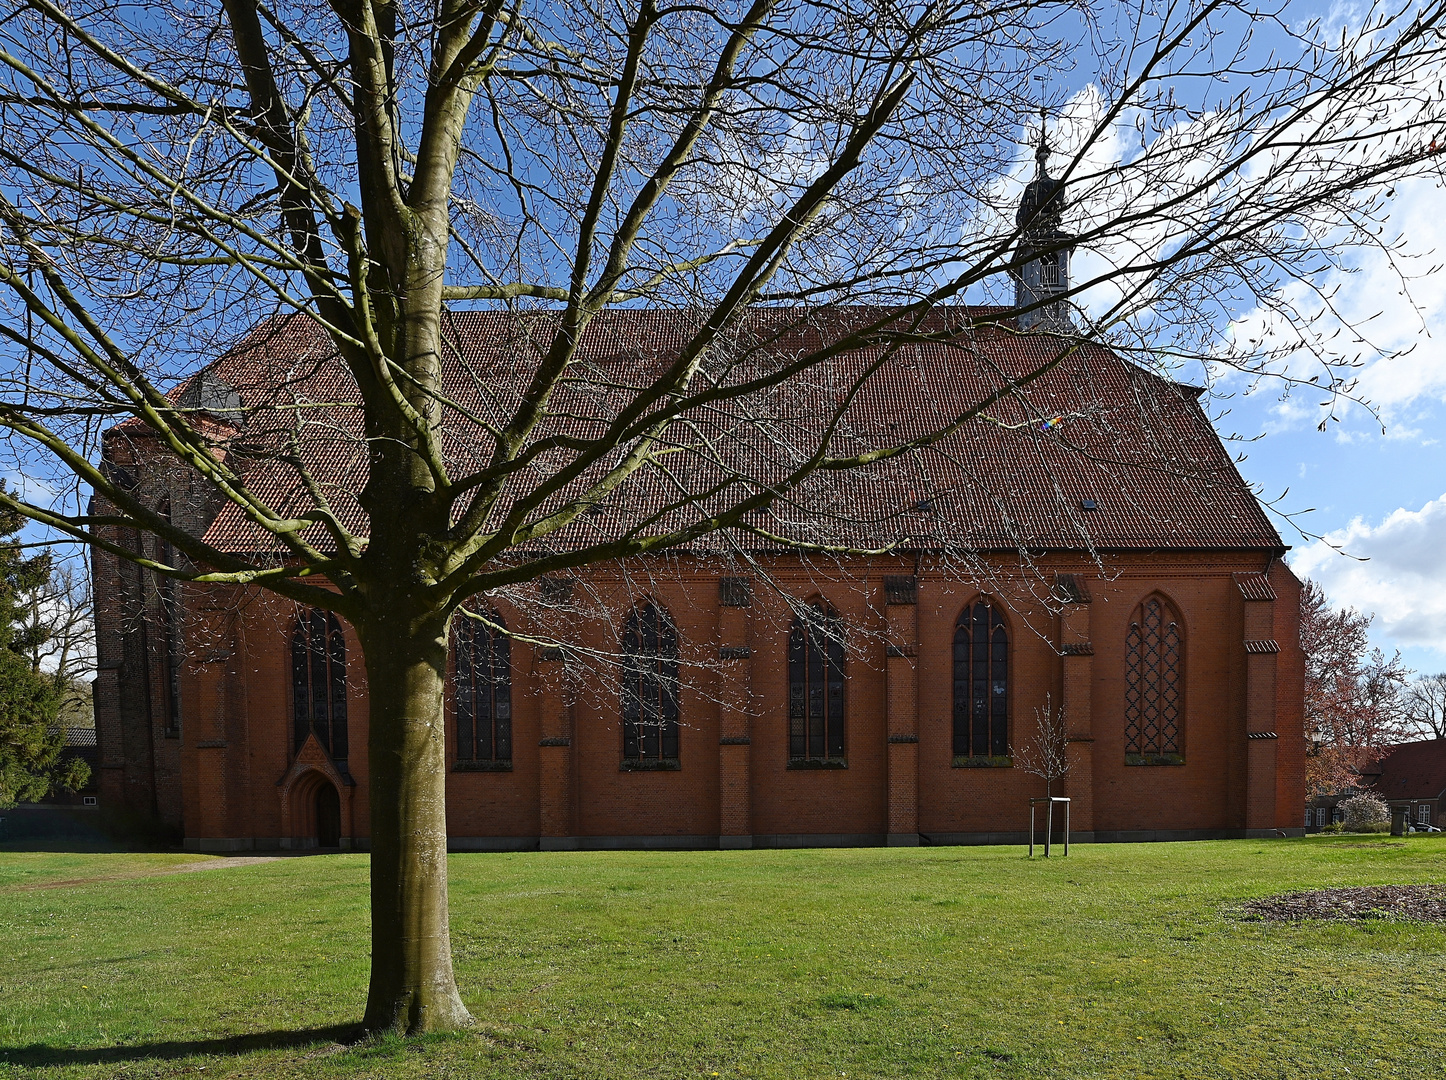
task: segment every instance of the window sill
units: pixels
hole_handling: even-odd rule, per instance
[[[1125,766],[1182,766],[1186,763],[1182,754],[1143,755],[1139,754],[1127,754],[1125,758]]]
[[[454,763],[453,772],[513,772],[513,765],[511,760],[471,760],[459,759]]]
[[[790,758],[787,765],[787,770],[836,770],[847,769],[847,759],[843,757],[828,757],[824,758]]]
[[[641,759],[622,759],[619,770],[625,772],[674,771],[681,771],[681,764],[679,758],[643,758]]]
[[[1011,756],[955,756],[952,760],[950,767],[964,769],[1001,768],[1013,768],[1013,760]]]

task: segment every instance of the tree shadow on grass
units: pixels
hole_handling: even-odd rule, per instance
[[[21,1047],[0,1047],[0,1065],[13,1065],[32,1068],[113,1064],[151,1060],[169,1060],[200,1056],[234,1056],[261,1051],[302,1047],[313,1044],[352,1043],[362,1036],[360,1025],[350,1024],[286,1031],[271,1031],[215,1039],[142,1043],[132,1045],[72,1048],[33,1044]]]

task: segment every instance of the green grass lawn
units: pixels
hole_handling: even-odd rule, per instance
[[[1235,918],[1232,905],[1255,896],[1327,885],[1446,882],[1446,843],[1440,838],[1351,838],[1074,847],[1068,859],[1026,861],[1020,848],[929,848],[757,852],[462,855],[451,858],[454,945],[463,996],[479,1022],[473,1032],[406,1042],[342,1045],[363,1004],[367,966],[366,856],[320,856],[192,873],[159,873],[197,856],[0,853],[0,1077],[204,1076],[662,1078],[705,1077],[1055,1077],[1446,1078],[1446,928],[1401,922],[1269,924]]]

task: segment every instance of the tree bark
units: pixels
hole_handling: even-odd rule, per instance
[[[448,922],[446,784],[443,690],[447,655],[445,623],[439,618],[415,622],[397,611],[379,614],[359,628],[369,679],[369,752],[371,853],[372,966],[364,1026],[369,1030],[411,1034],[459,1028],[472,1022],[455,985]]]

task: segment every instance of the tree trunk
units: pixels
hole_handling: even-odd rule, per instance
[[[458,994],[453,973],[448,916],[445,741],[443,691],[447,657],[445,627],[420,630],[396,611],[389,618],[382,614],[358,629],[366,659],[370,696],[369,741],[371,852],[372,964],[364,1026],[369,1030],[411,1034],[462,1027],[472,1021]]]

